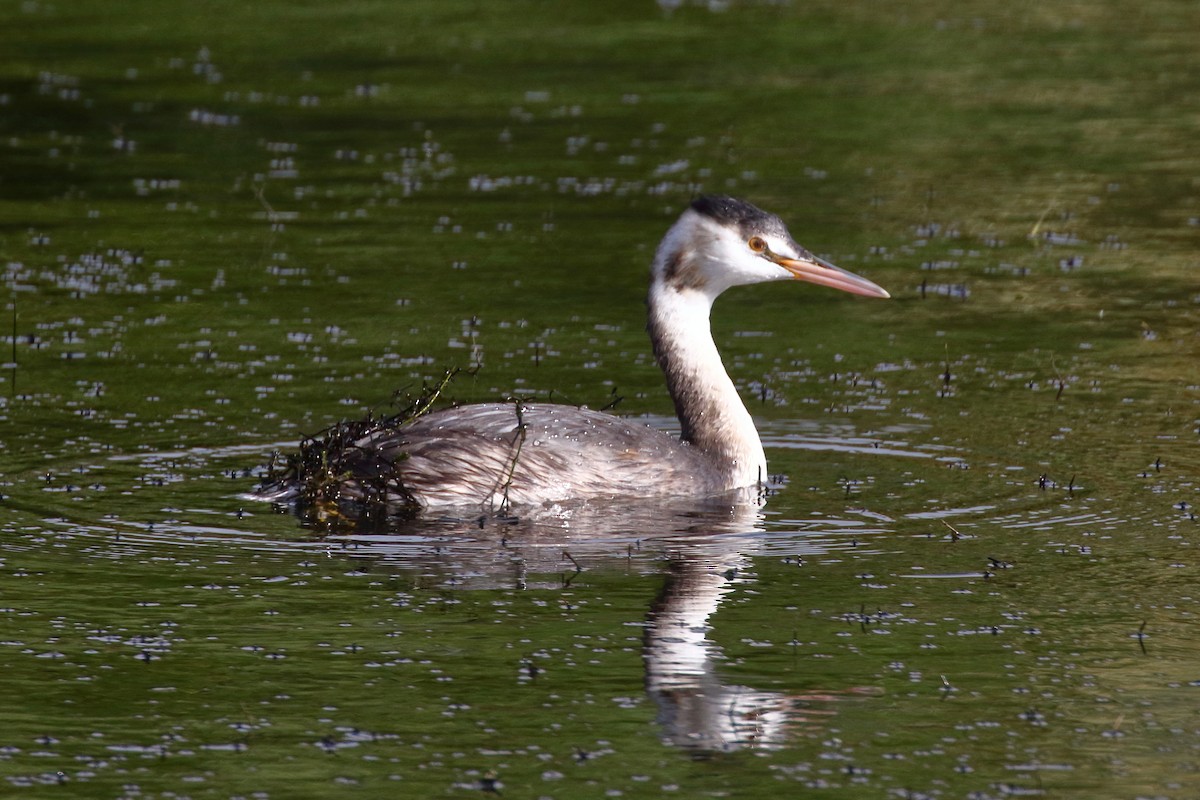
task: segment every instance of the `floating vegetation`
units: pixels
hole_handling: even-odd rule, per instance
[[[439,381],[423,383],[421,391],[414,396],[402,389],[393,396],[392,405],[401,409],[396,413],[380,416],[370,411],[360,419],[342,421],[300,442],[299,451],[287,457],[281,467],[274,458],[262,483],[255,493],[259,497],[292,508],[310,525],[327,532],[385,523],[390,519],[414,518],[422,508],[416,496],[404,486],[398,460],[385,459],[360,445],[363,441],[389,435],[431,411],[460,369],[445,370]]]

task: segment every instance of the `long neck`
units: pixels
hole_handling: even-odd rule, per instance
[[[750,486],[767,480],[765,455],[755,426],[725,369],[711,334],[709,317],[712,301],[703,291],[672,286],[662,281],[654,281],[648,297],[648,328],[657,361],[662,369],[682,427],[682,439],[712,456],[716,466],[728,474],[728,488]]]

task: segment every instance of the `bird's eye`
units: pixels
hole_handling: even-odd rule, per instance
[[[762,238],[755,236],[748,239],[748,245],[751,250],[756,253],[761,253],[767,250],[767,244]]]

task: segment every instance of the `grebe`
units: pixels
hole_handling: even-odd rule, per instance
[[[414,514],[426,508],[474,506],[492,510],[562,501],[655,495],[710,496],[761,485],[767,478],[765,453],[752,419],[725,370],[711,334],[709,316],[714,300],[729,287],[779,280],[801,280],[868,297],[890,297],[879,285],[817,258],[794,241],[781,219],[747,202],[726,196],[703,196],[693,202],[667,232],[654,257],[648,298],[648,331],[682,429],[678,440],[662,431],[601,412],[564,405],[518,402],[473,404],[426,414],[413,420],[342,430],[335,447],[324,441],[316,458],[305,456],[304,447],[317,447],[316,440],[308,440],[282,477],[258,490],[259,499],[313,501],[382,505],[388,514]],[[320,465],[320,476],[305,475],[305,463]]]

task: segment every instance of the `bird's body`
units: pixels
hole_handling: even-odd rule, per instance
[[[607,496],[611,497],[662,494],[708,495],[728,489],[726,477],[703,452],[660,430],[606,413],[567,405],[513,402],[474,404],[425,415],[410,424],[358,440],[358,472],[377,475],[399,464],[405,489],[426,506],[480,506],[495,508]]]
[[[332,496],[339,502],[381,501],[410,511],[443,506],[502,507],[569,500],[657,495],[706,496],[751,487],[766,480],[766,460],[755,425],[724,368],[709,327],[709,313],[717,296],[732,286],[795,278],[869,296],[888,297],[886,292],[869,281],[821,261],[796,244],[780,219],[750,204],[728,197],[703,197],[694,202],[667,233],[655,255],[647,301],[649,334],[682,428],[679,439],[645,425],[584,408],[550,404],[495,403],[464,406],[427,414],[399,424],[368,427],[318,459],[336,485]],[[311,476],[292,474],[259,492],[268,499],[301,499]]]

